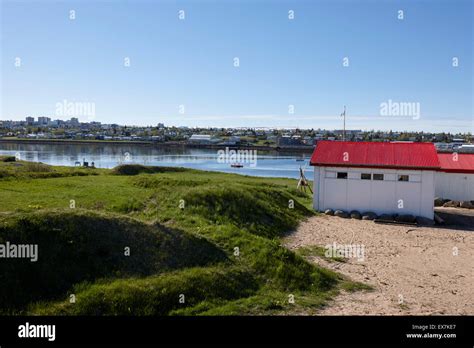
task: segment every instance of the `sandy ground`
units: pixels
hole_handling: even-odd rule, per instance
[[[318,313],[322,315],[422,315],[443,314],[447,315],[474,314],[474,222],[471,227],[420,227],[378,224],[371,221],[364,221],[323,215],[311,218],[301,224],[298,229],[283,239],[283,244],[292,249],[314,245],[325,246],[335,242],[339,244],[356,244],[364,246],[364,261],[359,261],[355,258],[350,258],[345,262],[329,262],[317,256],[308,256],[309,260],[348,276],[350,279],[369,284],[374,287],[374,291],[343,292]]]

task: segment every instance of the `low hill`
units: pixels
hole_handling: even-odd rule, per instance
[[[207,265],[227,260],[225,253],[206,240],[175,229],[166,228],[158,223],[151,225],[125,217],[100,214],[88,211],[43,211],[27,214],[19,214],[0,219],[0,244],[8,243],[18,245],[26,244],[38,246],[37,262],[32,262],[28,259],[8,258],[0,260],[0,309],[16,308],[31,301],[50,299],[63,295],[75,284],[85,281],[93,281],[104,277],[121,278],[150,275],[181,268]]]

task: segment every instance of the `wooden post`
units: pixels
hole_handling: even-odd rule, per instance
[[[300,167],[300,178],[297,185],[297,189],[299,189],[305,192],[306,192],[306,188],[308,188],[312,194],[313,192],[310,185],[308,183],[303,170],[301,166]]]

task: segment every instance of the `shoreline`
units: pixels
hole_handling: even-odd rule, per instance
[[[227,148],[231,149],[244,150],[270,151],[281,152],[288,152],[311,153],[313,152],[314,148],[313,146],[278,147],[257,145],[241,146],[243,145],[227,145],[205,144],[192,144],[177,142],[172,142],[160,143],[149,141],[125,141],[103,140],[85,140],[53,139],[8,139],[0,138],[0,143],[27,144],[37,144],[56,145],[60,144],[69,145],[82,145],[86,144],[91,145],[128,145],[149,146],[158,148],[162,147],[164,148],[171,147],[213,149],[219,150]]]

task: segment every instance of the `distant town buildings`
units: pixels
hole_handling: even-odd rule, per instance
[[[286,147],[303,146],[305,145],[300,135],[283,135],[277,138],[277,146],[282,147]]]
[[[228,139],[223,142],[223,145],[227,145],[232,146],[239,145],[241,144],[241,140],[240,136],[230,136]]]
[[[51,119],[52,118],[46,117],[38,117],[38,122],[37,120],[38,125],[41,125],[46,126],[50,125]]]
[[[212,135],[206,134],[194,134],[189,138],[188,143],[193,144],[214,144],[219,142],[221,140],[213,137]]]
[[[0,137],[36,139],[93,140],[116,141],[169,142],[197,145],[250,146],[266,146],[278,148],[299,149],[313,149],[320,140],[330,140],[335,141],[343,139],[343,130],[305,129],[249,128],[205,128],[181,126],[177,127],[166,127],[164,123],[158,123],[154,126],[132,126],[113,124],[104,124],[95,121],[89,122],[80,122],[77,117],[73,117],[68,120],[52,119],[46,116],[35,117],[27,116],[24,121],[0,120]],[[420,132],[366,131],[349,129],[345,131],[345,140],[350,141],[363,141],[384,142],[391,141],[414,142],[433,142],[437,150],[441,152],[474,152],[473,137],[471,133],[459,134]]]

